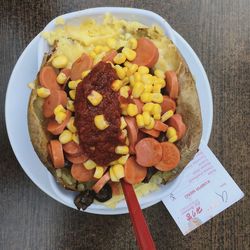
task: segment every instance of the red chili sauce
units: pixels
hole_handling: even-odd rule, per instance
[[[115,147],[119,145],[124,145],[124,141],[121,141],[121,136],[120,123],[121,111],[118,98],[119,94],[111,89],[111,85],[114,80],[118,79],[117,75],[110,63],[99,62],[83,80],[82,82],[78,84],[76,91],[76,96],[74,104],[75,108],[75,125],[77,128],[81,147],[86,155],[100,166],[104,166],[112,161],[117,160],[120,156],[115,153]],[[103,96],[102,102],[98,105],[94,106],[88,101],[87,97],[93,89]],[[94,116],[103,114],[109,125],[105,130],[99,130],[94,123]]]

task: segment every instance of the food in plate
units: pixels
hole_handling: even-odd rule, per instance
[[[150,27],[137,22],[118,19],[108,13],[100,24],[93,19],[87,19],[79,25],[71,25],[60,22],[55,30],[43,32],[42,36],[47,40],[51,47],[50,53],[46,54],[31,93],[28,110],[28,118],[29,130],[32,143],[40,159],[60,184],[67,189],[80,192],[75,199],[76,206],[80,209],[84,209],[96,200],[110,207],[114,207],[123,196],[119,181],[123,178],[127,182],[134,185],[137,195],[144,195],[177,176],[194,156],[198,149],[202,132],[200,105],[194,80],[183,58],[174,44],[168,39],[160,28],[154,25]]]

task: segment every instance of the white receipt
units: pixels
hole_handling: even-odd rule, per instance
[[[182,232],[185,235],[215,216],[242,198],[244,194],[224,168],[206,144],[201,144],[198,152],[195,157],[175,180],[169,184],[169,191],[170,190],[162,200],[168,210]]]

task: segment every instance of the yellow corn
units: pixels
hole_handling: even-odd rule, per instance
[[[166,134],[166,135],[168,138],[169,140],[172,136],[173,137],[177,135],[176,130],[174,127],[168,127]]]
[[[74,117],[71,117],[69,121],[66,126],[67,126],[67,127],[72,133],[76,133],[77,130],[74,124],[74,119],[75,121]]]
[[[84,167],[88,170],[94,169],[96,167],[96,163],[93,161],[89,159],[90,160],[88,160],[83,163]]]
[[[149,112],[145,111],[142,113],[144,124],[146,126],[148,126],[149,125],[151,121],[151,117]]]
[[[101,53],[103,50],[102,46],[98,45],[94,48],[94,52],[97,54]]]
[[[170,110],[166,112],[161,116],[161,121],[164,122],[168,120],[172,115],[173,117],[174,112],[171,110]]]
[[[162,103],[163,101],[163,95],[160,93],[153,93],[152,96],[152,101],[158,103]]]
[[[93,59],[95,59],[97,55],[96,54],[94,51],[91,51],[89,54],[89,56]]]
[[[136,52],[133,50],[129,48],[124,47],[122,51],[122,53],[126,58],[128,61],[132,61],[134,60],[136,56]]]
[[[138,71],[140,74],[148,74],[149,72],[149,68],[145,66],[139,66]]]
[[[129,83],[129,79],[130,78],[126,77],[122,80],[122,84],[125,85],[127,85]]]
[[[137,40],[135,38],[131,38],[128,42],[128,46],[132,49],[136,49],[137,47]]]
[[[130,75],[132,76],[129,76],[129,80],[131,88],[132,87],[134,87],[135,83],[134,75]]]
[[[129,153],[129,148],[126,146],[117,146],[115,149],[115,153],[118,154],[124,154],[124,155]]]
[[[67,104],[67,109],[70,111],[74,112],[74,104],[72,100],[68,99]]]
[[[125,176],[124,169],[123,165],[119,164],[115,164],[117,165],[114,165],[110,168],[112,168],[113,172],[117,179],[120,179],[124,177]]]
[[[72,134],[69,130],[65,130],[60,134],[59,139],[59,140],[61,144],[65,144],[71,141],[72,139]]]
[[[161,112],[162,110],[160,105],[158,104],[154,104],[154,106],[152,112],[151,112],[154,117],[155,120],[160,120],[161,118]]]
[[[154,75],[158,77],[159,78],[160,78],[164,79],[165,77],[165,76],[164,72],[158,69],[157,68],[154,72]]]
[[[129,94],[130,88],[129,86],[125,86],[121,87],[119,91],[120,95],[124,97],[124,98],[128,98]]]
[[[122,129],[124,130],[121,130],[121,133],[124,138],[126,138],[128,134],[127,130],[126,129]]]
[[[145,74],[141,76],[142,82],[145,84],[149,84],[153,85],[153,76],[150,74]]]
[[[177,141],[178,138],[176,134],[175,136],[170,137],[168,140],[168,142],[169,142],[173,143]]]
[[[56,106],[56,108],[54,110],[54,115],[55,115],[60,112],[61,112],[65,113],[66,111],[64,107],[60,104],[61,105]]]
[[[114,173],[112,166],[111,168],[110,166],[109,171],[110,177],[112,182],[119,182],[119,180]]]
[[[64,84],[66,81],[67,80],[67,76],[62,72],[60,72],[57,77],[56,79],[59,84]]]
[[[129,145],[129,141],[128,136],[125,141],[125,143],[128,147]]]
[[[76,92],[76,90],[70,90],[69,93],[70,98],[73,100],[75,100]]]
[[[162,88],[160,84],[154,84],[153,89],[153,93],[161,93],[161,88]]]
[[[96,166],[94,174],[94,178],[100,179],[103,175],[104,174],[104,170],[103,167],[99,166]]]
[[[153,129],[155,124],[155,120],[151,117],[150,116],[150,121],[148,125],[145,126],[145,128],[151,130],[149,129]]]
[[[95,126],[100,130],[102,130],[106,129],[109,125],[107,121],[105,120],[104,115],[96,115],[94,119]]]
[[[141,74],[139,72],[135,72],[134,74],[134,78],[135,82],[140,82],[141,80]]]
[[[131,155],[128,154],[123,156],[122,156],[117,160],[119,164],[120,164],[124,165],[129,157]]]
[[[138,114],[138,109],[136,105],[131,103],[129,103],[127,109],[127,111],[128,115],[133,117],[134,116]]]
[[[144,104],[143,109],[142,107],[143,111],[151,113],[153,111],[154,107],[154,103],[150,103],[152,102]]]
[[[81,77],[82,79],[86,77],[90,72],[90,70],[85,70],[87,71],[83,71],[81,75]]]
[[[76,89],[77,85],[81,82],[81,80],[78,80],[74,81],[69,81],[68,86],[70,89]]]
[[[152,92],[153,88],[152,84],[144,84],[144,91],[145,93],[149,93]]]
[[[59,111],[61,112],[57,112],[55,115],[55,120],[58,121],[56,122],[60,124],[66,119],[66,115],[67,116],[65,112]]]
[[[37,91],[37,95],[42,98],[47,98],[51,93],[49,89],[42,87],[40,88],[38,88]]]
[[[139,128],[143,128],[145,124],[144,123],[143,115],[142,114],[138,114],[136,117],[136,121],[137,125]]]
[[[141,94],[140,99],[142,102],[147,103],[148,103],[152,101],[152,94],[150,93],[144,93],[146,92],[143,93]],[[145,89],[143,90],[145,91]]]
[[[138,67],[138,65],[136,64],[131,64],[130,68],[129,66],[128,69],[127,75],[129,76],[133,74],[137,71]]]
[[[121,80],[125,78],[126,74],[125,70],[119,65],[115,65],[115,69],[117,74],[119,78],[120,80],[121,78]]]
[[[127,124],[123,116],[120,118],[120,128],[121,130],[125,128],[126,128]]]
[[[136,82],[133,88],[132,92],[132,96],[135,98],[139,98],[142,93],[143,93],[144,89],[144,85],[140,82]]]
[[[115,80],[112,84],[112,89],[113,91],[117,91],[122,87],[123,83],[121,80]]]
[[[161,85],[161,88],[165,87],[166,83],[164,79],[162,78],[157,78],[155,82],[156,83]]]
[[[33,90],[34,88],[35,90],[35,83],[33,82],[31,82],[27,84],[29,88]]]
[[[87,98],[92,105],[95,106],[99,105],[101,102],[103,98],[101,94],[94,90],[92,90],[90,94],[90,95],[87,96]]]
[[[107,52],[111,49],[107,46],[102,46],[102,50],[103,52]]]
[[[53,67],[58,68],[65,68],[67,66],[68,62],[68,61],[67,57],[63,55],[58,55],[60,56],[55,56],[57,57],[53,58],[52,63]]]
[[[117,45],[117,43],[115,39],[113,38],[109,38],[107,41],[107,45],[112,49],[116,49]]]
[[[114,58],[114,60],[113,58],[114,63],[119,64],[123,64],[126,60],[126,56],[122,53],[118,53]]]
[[[79,144],[79,138],[78,134],[74,133],[72,135],[72,139],[75,143]]]
[[[118,160],[115,160],[111,162],[110,161],[109,165],[113,165],[118,164]]]

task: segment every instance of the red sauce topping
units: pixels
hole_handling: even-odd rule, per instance
[[[76,91],[76,96],[74,104],[75,108],[75,124],[77,128],[81,147],[87,156],[99,165],[104,166],[113,161],[118,159],[120,157],[115,152],[115,147],[119,145],[123,145],[125,141],[121,141],[120,119],[121,115],[121,111],[118,98],[118,92],[114,92],[111,88],[112,82],[118,78],[115,71],[109,63],[99,62],[83,80],[82,82],[78,84]],[[93,89],[98,92],[104,97],[100,105],[94,106],[88,101],[87,97]],[[96,128],[94,121],[94,116],[102,114],[109,123],[109,127],[102,131]]]

